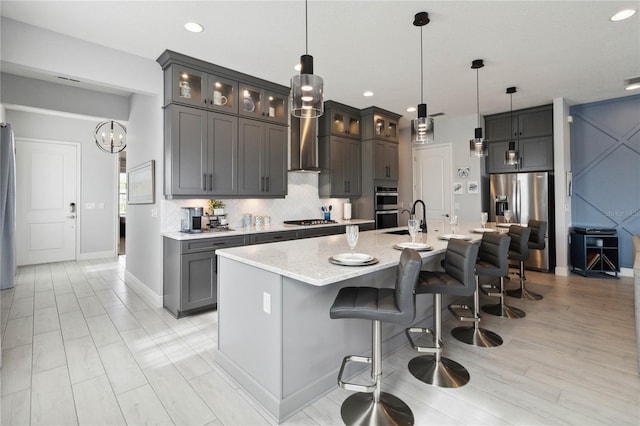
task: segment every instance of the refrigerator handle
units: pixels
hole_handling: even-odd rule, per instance
[[[522,197],[521,190],[521,183],[520,179],[517,179],[516,184],[516,210],[515,214],[516,218],[515,218],[517,223],[520,224],[521,222],[521,195]]]

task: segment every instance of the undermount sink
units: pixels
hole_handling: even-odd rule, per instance
[[[397,230],[385,232],[386,234],[401,235],[409,235],[409,233],[408,229],[399,229],[401,230]]]

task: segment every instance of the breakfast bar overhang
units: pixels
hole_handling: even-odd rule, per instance
[[[380,260],[377,264],[362,267],[340,266],[329,263],[328,257],[349,251],[344,236],[340,235],[218,250],[218,350],[214,359],[224,369],[279,422],[285,419],[337,386],[337,377],[343,356],[353,354],[367,354],[371,347],[371,330],[368,321],[349,320],[333,321],[329,318],[329,310],[340,288],[348,286],[393,287],[395,280],[396,268],[401,252],[393,248],[394,244],[408,240],[408,236],[391,235],[381,231],[361,232],[356,251],[368,254]],[[421,235],[422,241],[432,246],[434,250],[421,252],[424,269],[437,269],[448,242],[438,240],[435,232]],[[407,343],[403,327],[390,324],[383,324],[383,353],[392,352]],[[431,298],[417,298],[416,325],[431,316]]]

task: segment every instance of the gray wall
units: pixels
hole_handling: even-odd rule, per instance
[[[640,234],[640,94],[617,99],[574,106],[570,110],[573,121],[571,129],[571,164],[573,175],[572,221],[575,226],[613,227],[618,230],[620,266],[624,268],[632,268],[632,234]]]

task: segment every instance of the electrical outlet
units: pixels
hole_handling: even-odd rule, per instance
[[[271,313],[271,296],[269,293],[263,292],[263,310],[266,314],[270,315]]]
[[[151,217],[157,218],[158,214],[157,208],[152,208],[151,211]]]

